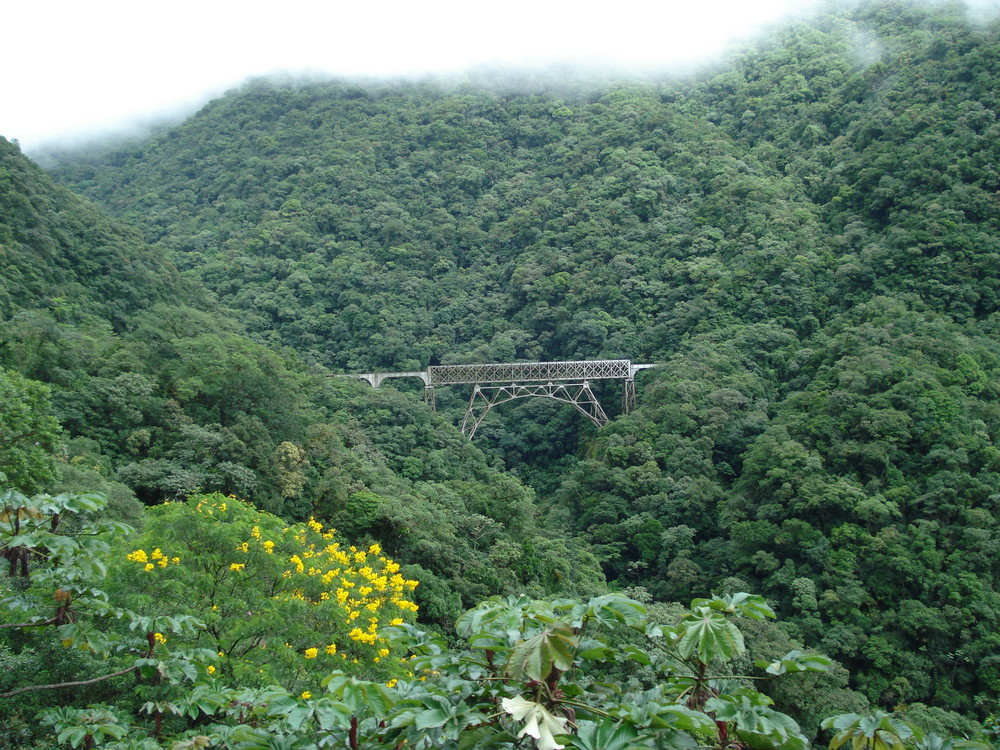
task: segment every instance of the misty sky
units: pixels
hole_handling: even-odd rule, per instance
[[[699,62],[719,54],[733,40],[752,35],[782,17],[813,5],[813,0],[617,0],[596,5],[574,0],[505,0],[501,3],[464,0],[371,0],[365,4],[340,0],[272,0],[266,4],[253,0],[172,0],[168,4],[141,0],[15,0],[3,10],[4,40],[0,56],[5,73],[0,106],[0,135],[18,139],[27,151],[48,141],[89,136],[167,114],[189,110],[254,74],[309,71],[366,76],[462,72],[478,66],[514,65],[521,68],[566,63],[662,70]]]

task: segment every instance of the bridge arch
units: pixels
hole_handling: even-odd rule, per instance
[[[475,385],[460,430],[471,440],[485,417],[493,408],[517,399],[533,397],[547,397],[563,403],[569,404],[599,427],[605,426],[609,420],[600,403],[590,387],[589,382],[581,383],[534,383],[524,384],[514,383],[503,385]]]
[[[395,378],[402,378],[413,377],[421,379],[426,387],[430,387],[430,377],[427,371],[412,371],[408,372],[379,372],[358,374],[356,377],[367,382],[374,388],[379,388],[384,380]]]

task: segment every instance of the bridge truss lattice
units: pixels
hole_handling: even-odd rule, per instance
[[[608,417],[590,386],[590,381],[615,379],[623,381],[623,411],[628,414],[636,405],[635,378],[636,372],[656,366],[652,364],[633,364],[629,359],[553,362],[503,363],[431,366],[424,371],[368,373],[356,375],[377,388],[388,378],[417,377],[424,381],[426,401],[434,407],[434,389],[439,386],[460,385],[473,385],[473,391],[462,422],[462,432],[471,439],[489,411],[498,406],[516,399],[532,397],[545,397],[571,405],[600,428],[608,423]]]

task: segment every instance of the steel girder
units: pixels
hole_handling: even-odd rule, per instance
[[[570,404],[599,427],[605,426],[609,420],[600,403],[590,388],[589,382],[585,381],[581,383],[512,383],[501,385],[475,385],[463,421],[461,429],[462,433],[471,440],[485,416],[492,408],[515,399],[533,397],[547,397],[563,403]]]
[[[607,379],[627,379],[635,376],[630,359],[616,360],[604,360],[553,362],[507,363],[464,365],[445,365],[428,367],[428,385],[436,386],[441,385],[528,382],[551,382],[567,380],[576,381]]]

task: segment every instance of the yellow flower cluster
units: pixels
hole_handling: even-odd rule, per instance
[[[309,607],[291,616],[315,623],[312,627],[314,633],[324,633],[322,642],[310,644],[308,636],[292,648],[306,660],[340,657],[338,661],[378,663],[389,661],[391,640],[379,632],[384,628],[403,624],[418,608],[411,597],[419,582],[403,578],[399,564],[385,557],[379,543],[363,548],[340,544],[333,529],[327,529],[313,517],[301,525],[281,527],[271,517],[236,499],[217,496],[199,497],[194,509],[205,519],[215,523],[225,513],[226,519],[246,523],[246,537],[233,539],[235,562],[231,559],[225,563],[229,573],[243,572],[270,580],[272,600],[298,607]]]
[[[356,627],[348,633],[348,637],[356,642],[370,644],[374,644],[377,639],[377,633],[373,631],[370,626],[368,631],[362,631],[360,628]]]
[[[126,559],[130,561],[142,564],[145,571],[148,572],[153,571],[157,566],[164,568],[171,564],[180,564],[180,558],[175,556],[171,558],[164,554],[159,548],[155,548],[148,554],[142,549],[138,549],[126,555]]]
[[[282,574],[286,578],[295,578],[298,586],[286,595],[290,599],[332,607],[331,616],[352,627],[346,634],[356,649],[360,646],[372,662],[378,663],[389,654],[388,639],[380,636],[380,627],[403,624],[405,612],[417,612],[418,606],[408,597],[418,584],[416,580],[406,580],[399,574],[400,566],[382,555],[381,545],[373,544],[364,550],[351,546],[345,548],[335,539],[333,530],[324,530],[323,525],[311,517],[305,526],[292,530],[293,539],[304,548],[301,552],[288,556],[290,567]],[[337,644],[331,644],[322,649],[329,657],[338,654]],[[319,648],[305,649],[306,658],[314,658],[319,655]],[[378,615],[393,614],[387,621]],[[367,626],[359,625],[357,621],[367,621]],[[341,653],[341,659],[348,659],[347,653]]]

